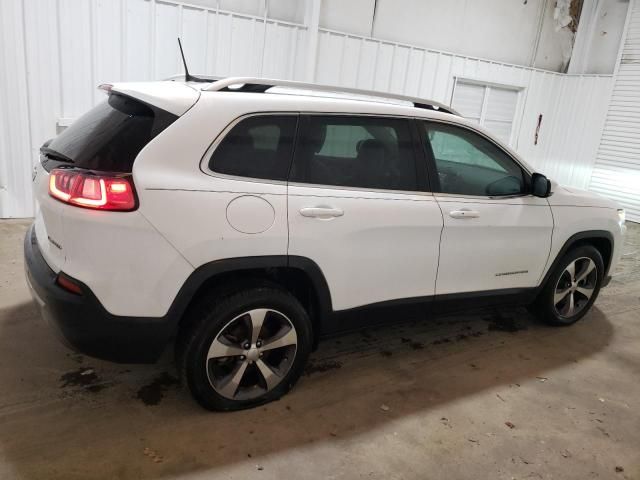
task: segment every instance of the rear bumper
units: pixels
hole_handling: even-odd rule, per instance
[[[48,266],[39,249],[33,225],[27,232],[24,242],[25,268],[26,278],[34,299],[47,323],[52,326],[66,344],[78,352],[106,360],[124,363],[151,363],[157,360],[173,336],[174,326],[167,318],[129,317],[113,315],[106,311],[100,302],[86,285],[76,281],[82,288],[82,295],[72,294],[56,284],[57,274]]]

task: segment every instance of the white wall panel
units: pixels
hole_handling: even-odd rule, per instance
[[[303,25],[263,17],[264,12],[255,15],[219,10],[215,1],[202,1],[200,6],[173,0],[1,0],[0,5],[0,60],[3,68],[0,74],[0,216],[30,216],[33,212],[30,182],[30,172],[41,144],[104,96],[94,88],[104,82],[159,79],[182,71],[175,38],[181,36],[191,72],[222,76],[249,75],[302,79],[309,61],[315,62],[315,82],[410,94],[449,103],[456,78],[468,79],[521,89],[514,124],[514,145],[530,163],[562,182],[585,187],[589,178],[605,113],[611,76],[571,76],[431,50],[420,47],[320,29],[316,58],[307,59],[307,30]],[[534,145],[535,126],[539,114],[544,114],[538,144]],[[246,4],[252,13],[259,5]]]
[[[234,75],[257,75],[300,79],[304,71],[304,45],[306,28],[302,25],[263,17],[262,1],[244,2],[246,9],[259,15],[242,14],[219,9],[216,0],[197,5],[169,0],[1,0],[0,5],[0,208],[0,218],[32,216],[31,169],[37,160],[40,145],[104,97],[95,87],[101,83],[120,81],[138,81],[163,78],[182,72],[176,37],[181,36],[191,72],[223,76]],[[303,10],[292,0],[287,0],[293,18],[299,18]],[[288,16],[279,2],[274,12],[280,19]],[[224,7],[231,2],[219,2]]]
[[[592,174],[590,188],[616,200],[627,210],[627,219],[640,223],[640,1],[633,0],[627,24],[626,34],[617,69],[613,90],[595,166]]]
[[[321,29],[319,37],[316,82],[414,95],[450,104],[455,78],[471,80],[522,89],[513,125],[514,132],[512,145],[532,165],[561,183],[583,188],[587,188],[598,146],[598,142],[603,126],[612,80],[610,75],[569,75],[434,51],[414,46],[382,41]],[[537,143],[534,137],[539,114],[543,115]],[[346,47],[360,43],[360,48]]]
[[[33,202],[31,192],[31,166],[30,157],[31,131],[29,119],[29,99],[27,85],[26,52],[23,18],[23,3],[19,0],[3,0],[0,5],[0,87],[0,217],[13,216],[30,216],[33,210]]]

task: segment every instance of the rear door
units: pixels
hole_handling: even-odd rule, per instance
[[[436,295],[506,289],[535,287],[542,273],[550,251],[553,219],[547,200],[528,194],[529,177],[527,172],[505,151],[485,136],[469,128],[440,122],[419,122],[421,132],[429,161],[436,199],[442,210],[444,226],[441,243]]]
[[[338,115],[302,115],[292,169],[288,187],[289,255],[307,257],[320,266],[329,286],[334,310],[342,310],[390,300],[430,296],[434,293],[442,219],[440,209],[426,185],[425,162],[418,162],[413,122],[404,118]]]

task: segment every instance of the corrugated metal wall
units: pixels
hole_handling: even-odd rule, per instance
[[[530,163],[561,182],[581,187],[587,186],[601,131],[611,86],[611,76],[572,76],[474,58],[320,29],[316,58],[307,59],[307,28],[303,25],[192,5],[172,0],[1,0],[0,5],[0,63],[4,67],[0,75],[0,217],[32,216],[31,170],[41,144],[104,96],[95,89],[96,84],[112,81],[160,79],[181,71],[175,38],[181,35],[191,71],[216,75],[255,75],[301,79],[307,70],[307,60],[315,63],[315,81],[417,95],[449,103],[457,77],[520,88],[514,127],[514,145]],[[543,116],[537,146],[533,141],[539,114]]]
[[[425,49],[413,46],[383,41],[321,29],[319,41],[316,74],[316,82],[408,94],[431,99],[450,104],[456,79],[467,79],[520,88],[520,97],[513,127],[515,131],[513,145],[528,162],[561,183],[586,188],[588,184],[603,125],[613,77],[606,75],[568,75]],[[539,115],[543,116],[536,145],[535,133]]]
[[[615,82],[601,142],[591,180],[590,188],[618,201],[627,211],[627,219],[640,223],[640,1],[632,1],[623,46],[616,70]]]
[[[32,216],[34,206],[31,191],[32,163],[37,161],[39,146],[105,96],[95,86],[105,82],[162,79],[182,71],[176,38],[181,36],[191,71],[219,75],[259,75],[283,78],[301,78],[299,68],[304,68],[302,45],[306,29],[303,25],[214,9],[172,1],[137,0],[1,0],[0,5],[0,64],[3,68],[0,72],[0,218]]]

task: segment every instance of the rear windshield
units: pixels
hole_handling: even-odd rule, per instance
[[[163,110],[153,107],[131,98],[117,94],[110,94],[107,100],[99,104],[82,116],[53,140],[43,146],[41,151],[46,160],[50,160],[57,164],[66,164],[81,168],[102,171],[130,173],[137,155],[150,141],[179,117]]]

